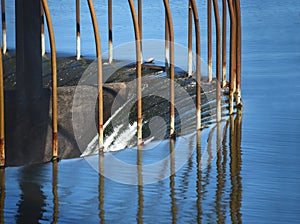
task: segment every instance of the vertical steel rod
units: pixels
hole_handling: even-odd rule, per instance
[[[5,123],[4,114],[4,89],[3,70],[2,53],[2,49],[0,47],[0,168],[5,166],[5,130],[4,121]]]
[[[193,63],[192,44],[192,21],[193,17],[191,4],[189,1],[188,10],[188,76],[192,76],[192,67]]]
[[[111,64],[113,60],[113,43],[112,26],[112,0],[108,0],[108,31],[109,47],[109,63]]]
[[[191,5],[192,7],[194,18],[194,22],[196,38],[196,84],[196,116],[197,122],[196,120],[197,126],[197,130],[201,129],[201,83],[201,61],[200,42],[200,26],[198,12],[195,0],[190,0]]]
[[[168,25],[168,29],[170,45],[170,77],[169,75],[170,81],[170,136],[173,137],[175,136],[175,111],[174,104],[175,100],[174,85],[174,33],[172,17],[170,8],[169,1],[168,0],[164,0],[164,4],[166,15]]]
[[[133,0],[128,0],[128,2],[130,6],[131,13],[134,27],[135,34],[136,48],[136,62],[137,80],[136,78],[137,86],[137,129],[138,145],[140,145],[143,143],[142,136],[142,68],[141,64],[142,56],[140,40],[140,36],[138,20],[136,14],[136,12]]]
[[[3,54],[6,54],[7,49],[7,45],[6,30],[6,20],[5,5],[5,0],[1,0],[1,4],[2,16],[2,37],[3,47],[2,51],[3,49]]]
[[[226,63],[227,65],[226,58],[226,50],[227,40],[226,42],[227,34],[226,36],[227,28],[227,9],[226,4],[227,6],[226,0],[222,0],[222,85],[223,89],[225,87],[227,83],[226,78]]]
[[[103,97],[102,76],[102,60],[101,45],[98,24],[94,7],[92,0],[88,0],[88,4],[90,12],[93,25],[95,40],[96,47],[97,63],[98,86],[98,121],[99,137],[98,142],[100,151],[101,150],[103,150],[104,139],[103,124]]]
[[[228,2],[230,18],[230,85],[229,104],[229,113],[232,114],[233,114],[234,110],[234,96],[236,89],[236,20],[235,11],[233,5],[232,0],[227,0]]]
[[[56,49],[53,28],[49,10],[47,0],[41,0],[43,4],[43,7],[45,12],[48,29],[50,41],[51,53],[51,58],[52,78],[52,118],[53,138],[53,160],[56,160],[58,156],[58,145],[57,132],[58,128],[57,121],[57,75],[56,54]]]
[[[208,48],[207,52],[208,58],[208,81],[211,82],[212,80],[212,32],[211,15],[211,10],[212,12],[211,5],[211,0],[207,0],[207,44]]]
[[[80,32],[80,0],[76,0],[76,59],[79,60],[81,56],[81,49]]]
[[[216,97],[217,107],[216,120],[217,122],[221,121],[221,85],[221,79],[220,75],[221,71],[220,67],[221,65],[221,40],[220,21],[220,17],[219,12],[218,1],[217,0],[213,0],[214,12],[215,17],[216,35],[216,77],[217,81],[216,90]]]
[[[237,56],[236,61],[236,71],[237,75],[236,82],[236,104],[240,106],[242,105],[241,96],[241,17],[240,4],[240,0],[236,0],[235,2],[236,16],[236,24],[237,28],[236,33],[237,31],[236,46],[236,52]]]
[[[46,55],[45,54],[45,33],[44,18],[44,10],[42,4],[41,5],[41,46],[42,56]]]

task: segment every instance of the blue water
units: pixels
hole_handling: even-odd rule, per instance
[[[300,215],[300,99],[300,1],[296,0],[255,1],[243,0],[241,4],[242,12],[242,96],[243,100],[242,127],[235,130],[241,134],[241,143],[234,146],[230,137],[230,123],[219,152],[216,142],[216,129],[206,128],[201,135],[201,152],[206,156],[202,156],[202,169],[198,170],[196,136],[189,136],[190,143],[184,147],[193,152],[192,156],[176,174],[158,182],[143,186],[127,185],[113,181],[100,175],[83,158],[61,161],[56,171],[51,163],[26,167],[5,169],[5,196],[1,193],[0,221],[6,223],[38,221],[45,224],[55,219],[59,223],[94,223],[104,221],[111,223],[132,223],[142,221],[146,223],[198,223],[300,223]],[[63,4],[52,1],[48,1],[52,13],[58,51],[75,55],[75,17],[73,1],[67,1]],[[163,27],[164,21],[162,2],[144,1],[144,38],[164,39]],[[114,1],[114,46],[134,40],[132,24],[127,3],[122,1]],[[175,29],[175,42],[186,46],[187,4],[174,0],[171,4]],[[94,45],[91,25],[87,5],[82,1],[82,38],[82,56],[94,55]],[[100,26],[103,52],[107,50],[107,25],[106,2],[94,1]],[[203,60],[206,60],[206,16],[205,1],[198,4],[201,22]],[[7,2],[8,38],[8,48],[14,48],[14,34],[13,3]],[[121,158],[136,163],[136,149],[127,149],[115,154]],[[162,173],[171,171],[171,161],[162,168]],[[167,141],[160,149],[164,152],[170,150]],[[209,142],[209,134],[212,130],[213,138]],[[222,133],[226,124],[222,122]],[[142,158],[151,162],[153,158]],[[57,177],[51,176],[57,172]]]

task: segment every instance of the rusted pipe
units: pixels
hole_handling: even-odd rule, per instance
[[[42,4],[41,5],[41,48],[42,56],[46,55],[45,54],[45,33],[44,29],[45,31],[44,24],[44,10]]]
[[[168,25],[168,29],[170,45],[170,77],[169,75],[170,81],[170,136],[173,137],[175,136],[175,111],[174,104],[175,100],[174,85],[174,33],[172,17],[170,8],[169,1],[168,0],[164,0],[164,4],[166,15]]]
[[[92,0],[88,0],[88,4],[90,12],[93,25],[95,40],[96,47],[97,63],[98,86],[98,121],[99,137],[98,142],[100,151],[101,150],[103,150],[104,139],[103,124],[103,97],[102,76],[102,60],[101,45],[98,24],[94,7]]]
[[[240,4],[240,0],[236,0],[235,2],[236,16],[236,23],[237,31],[236,29],[237,34],[236,43],[236,55],[237,53],[236,60],[236,71],[237,75],[236,82],[236,102],[237,106],[241,106],[242,105],[241,96],[241,17]]]
[[[2,37],[3,47],[2,51],[3,49],[3,54],[6,54],[7,49],[7,45],[6,30],[6,20],[5,5],[5,0],[1,0],[1,4],[2,16]]]
[[[5,130],[4,121],[5,123],[4,116],[4,89],[3,70],[2,53],[2,49],[0,47],[0,168],[5,166]]]
[[[215,21],[216,33],[216,77],[217,81],[216,90],[216,97],[217,107],[216,120],[217,122],[221,121],[221,91],[220,87],[221,83],[221,79],[220,75],[221,71],[220,67],[221,65],[221,40],[220,21],[220,17],[219,12],[218,1],[217,0],[213,0],[214,12]]]
[[[80,32],[80,0],[76,0],[76,59],[79,60],[81,56],[81,49]]]
[[[139,30],[141,42],[142,42],[142,0],[138,0],[138,18]],[[142,50],[142,47],[141,48]]]
[[[190,1],[192,8],[194,18],[194,22],[196,39],[196,82],[197,80],[196,87],[196,116],[197,122],[196,120],[197,126],[197,130],[201,129],[201,83],[201,62],[200,43],[200,26],[198,12],[195,0],[190,0]]]
[[[234,96],[236,89],[236,20],[235,11],[233,5],[232,0],[227,0],[229,8],[230,20],[230,84],[229,103],[229,114],[233,114],[234,110]]]
[[[165,70],[167,74],[167,75],[169,78],[170,70],[169,66],[170,62],[170,51],[169,46],[170,48],[169,35],[169,30],[167,18],[166,13],[167,15],[167,13],[165,9]]]
[[[211,82],[212,80],[212,32],[211,15],[211,10],[212,12],[211,5],[211,0],[207,0],[207,44],[208,48],[207,52],[208,58],[208,81]]]
[[[227,65],[226,58],[226,50],[227,40],[226,42],[227,34],[226,36],[227,28],[227,13],[226,0],[222,0],[222,85],[223,89],[227,84],[226,77],[226,63]]]
[[[111,64],[113,60],[113,43],[112,26],[112,0],[108,0],[108,31],[109,47],[109,63]]]
[[[142,139],[142,68],[141,64],[142,56],[140,40],[140,36],[138,20],[136,14],[136,12],[133,0],[128,0],[131,12],[133,23],[135,33],[136,49],[136,65],[137,77],[136,81],[137,87],[137,129],[138,145],[142,144],[143,140]]]
[[[57,125],[57,74],[56,53],[56,48],[55,44],[54,33],[48,5],[47,0],[41,0],[42,2],[46,18],[48,29],[50,42],[51,52],[51,58],[52,78],[52,119],[53,139],[53,160],[56,160],[58,156],[58,152]]]
[[[188,75],[189,77],[192,76],[192,68],[193,60],[192,62],[193,57],[192,50],[192,21],[193,17],[191,4],[189,1],[188,12]]]

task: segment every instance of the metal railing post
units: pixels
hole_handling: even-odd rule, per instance
[[[226,51],[227,39],[226,41],[227,35],[226,36],[227,28],[227,13],[226,0],[222,0],[222,85],[223,89],[225,87],[227,83],[226,78],[226,70],[227,72],[226,63],[227,65],[226,58]]]
[[[169,75],[170,81],[170,136],[173,137],[175,136],[175,110],[174,106],[175,100],[174,77],[174,33],[172,17],[170,8],[169,1],[168,0],[164,0],[164,4],[166,15],[168,25],[168,29],[170,45],[170,77]]]
[[[56,160],[58,156],[58,144],[57,133],[58,129],[57,120],[57,74],[56,53],[56,48],[55,44],[54,33],[51,18],[47,0],[41,0],[43,5],[44,11],[45,12],[48,29],[50,41],[51,53],[51,58],[52,78],[52,118],[53,138],[53,160]]]
[[[211,15],[211,10],[212,12],[211,5],[211,0],[207,0],[207,43],[208,51],[207,49],[208,65],[208,82],[211,82],[212,80],[212,32]]]
[[[142,68],[141,64],[142,56],[140,38],[139,26],[135,8],[133,0],[128,0],[129,5],[130,7],[132,18],[135,33],[136,49],[136,64],[137,80],[136,78],[137,86],[137,131],[138,145],[142,144],[143,143],[142,136]]]
[[[190,0],[190,1],[192,8],[194,18],[194,22],[196,39],[196,116],[197,122],[196,120],[197,126],[197,130],[201,129],[202,128],[201,121],[201,62],[200,43],[200,28],[198,12],[195,0]]]
[[[237,74],[236,83],[236,102],[237,106],[241,106],[242,105],[241,96],[241,17],[240,4],[240,0],[236,0],[235,2],[236,16],[236,24],[237,28],[236,33],[237,31],[236,46],[236,52],[237,56],[236,57],[236,76]]]
[[[192,76],[192,69],[193,61],[192,44],[192,21],[193,17],[191,4],[189,1],[188,8],[188,75],[189,77]]]
[[[103,122],[103,97],[102,76],[102,60],[101,45],[98,24],[93,3],[92,0],[88,0],[88,4],[90,12],[93,25],[95,40],[96,47],[97,63],[98,86],[98,121],[99,137],[98,141],[100,150],[103,150],[104,139]]]
[[[216,120],[217,122],[221,121],[221,88],[220,90],[221,80],[220,74],[221,72],[220,68],[221,62],[221,42],[220,23],[220,17],[219,12],[218,1],[217,0],[213,0],[214,12],[215,19],[216,35],[216,77],[217,81],[216,90],[216,96],[217,108],[216,106],[217,111],[216,116]]]
[[[229,8],[230,20],[230,84],[229,103],[229,113],[232,114],[233,114],[234,110],[234,96],[236,89],[236,20],[235,11],[233,5],[232,0],[227,0]]]

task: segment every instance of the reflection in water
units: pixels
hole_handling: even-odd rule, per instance
[[[105,223],[105,218],[104,201],[104,176],[102,175],[104,172],[104,155],[103,151],[100,150],[99,153],[99,183],[98,187],[99,195],[99,205],[98,210],[99,208],[99,213],[100,223]]]
[[[124,185],[118,185],[117,193],[110,190],[112,182],[107,180],[103,175],[104,171],[105,153],[99,153],[99,172],[98,189],[94,189],[93,179],[85,179],[90,181],[87,188],[79,186],[79,191],[70,188],[70,192],[66,195],[62,191],[59,203],[58,190],[58,162],[52,164],[52,186],[46,187],[50,180],[44,178],[51,176],[51,168],[47,174],[43,169],[44,165],[23,167],[18,172],[17,178],[21,192],[17,199],[18,213],[11,218],[4,211],[4,202],[6,211],[11,211],[13,199],[9,190],[14,183],[6,170],[0,170],[0,224],[4,221],[22,223],[36,223],[47,220],[56,223],[63,220],[74,219],[74,213],[66,214],[65,208],[64,198],[68,198],[70,204],[75,204],[82,200],[82,189],[85,193],[85,197],[93,198],[87,201],[93,203],[95,198],[96,204],[81,204],[82,214],[87,213],[91,221],[103,223],[106,221],[119,220],[124,217],[124,213],[115,212],[120,208],[128,212],[124,221],[142,223],[152,222],[152,217],[161,221],[160,217],[167,217],[174,223],[224,223],[230,221],[234,223],[242,223],[241,207],[242,193],[241,167],[242,163],[241,152],[241,139],[242,115],[240,111],[234,116],[230,116],[226,123],[222,122],[207,131],[198,131],[189,143],[187,147],[195,149],[195,154],[190,158],[182,169],[174,174],[178,157],[175,150],[176,140],[171,139],[167,140],[167,147],[160,150],[168,150],[170,159],[163,164],[161,172],[170,173],[169,179],[163,180],[145,187],[143,174],[146,164],[142,163],[148,159],[139,145],[134,162],[137,166],[138,186]],[[68,185],[63,177],[71,175],[62,168],[60,170],[60,186]],[[132,197],[128,193],[136,195],[136,203],[130,203],[133,207],[121,204]],[[97,208],[95,217],[91,206]],[[104,192],[105,182],[108,188]],[[129,150],[129,154],[134,152]],[[46,195],[50,201],[46,200]]]
[[[58,162],[56,161],[53,162],[52,177],[52,185],[53,203],[53,219],[52,223],[57,223],[58,219],[59,209],[58,192],[57,186],[58,172]]]
[[[20,198],[20,202],[18,204],[18,213],[16,217],[16,223],[37,223],[43,218],[44,208],[46,205],[45,200],[46,198],[42,189],[40,181],[38,178],[41,171],[41,167],[31,166],[23,168],[20,174],[21,176],[19,180],[19,184],[21,192]],[[28,177],[30,173],[31,177]],[[37,179],[34,178],[37,177]]]
[[[175,152],[174,148],[175,144],[175,140],[171,138],[170,141],[170,187],[171,205],[172,219],[172,223],[176,223],[177,221],[177,207],[175,193]]]
[[[201,160],[201,131],[199,131],[201,130],[197,131],[197,142],[196,147],[197,151],[196,151],[197,169],[197,206],[197,222],[200,223],[202,222],[202,211],[201,200],[202,192],[201,194],[202,186],[202,182],[201,184],[202,178]]]
[[[140,144],[138,147],[137,153],[138,153],[137,157],[137,161],[138,177],[138,208],[137,219],[137,223],[143,223],[143,205],[144,201],[143,190],[143,178],[142,171],[143,173],[142,166],[142,147]]]
[[[4,223],[4,211],[5,197],[6,193],[5,190],[5,171],[4,169],[0,169],[0,222],[1,224]]]

